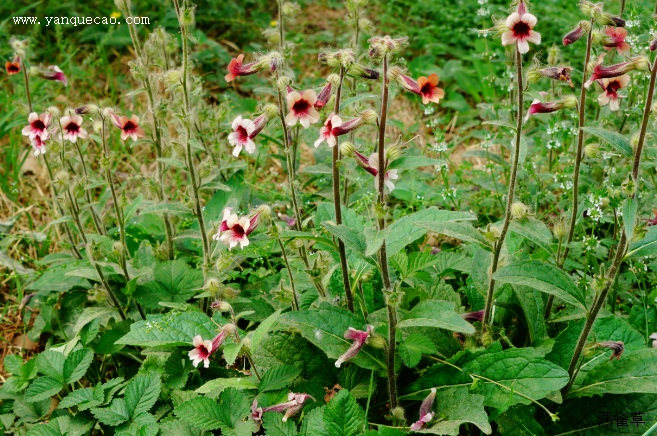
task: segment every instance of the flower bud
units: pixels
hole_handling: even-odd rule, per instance
[[[603,12],[597,20],[597,23],[602,26],[606,26],[625,27],[625,20],[619,17],[613,16],[611,14]]]
[[[263,36],[264,36],[268,43],[272,46],[279,46],[280,44],[280,33],[278,29],[277,28],[273,28],[269,27],[262,31]]]
[[[70,180],[70,174],[66,171],[59,171],[55,176],[55,182],[63,186],[67,186]]]
[[[79,115],[94,113],[98,112],[99,110],[98,106],[97,106],[93,104],[89,104],[81,106],[75,109],[75,113]]]
[[[282,7],[281,12],[284,17],[293,17],[297,15],[301,10],[300,4],[291,2],[285,2]]]
[[[487,348],[493,344],[493,339],[492,335],[488,332],[486,332],[482,334],[481,338],[481,342],[483,346]]]
[[[580,21],[576,27],[564,36],[562,41],[564,46],[570,45],[580,39],[591,30],[591,26],[590,22],[586,21]]]
[[[277,85],[279,89],[283,90],[287,89],[291,82],[291,78],[287,76],[280,76],[277,82]]]
[[[345,141],[339,144],[340,149],[342,154],[345,156],[350,157],[354,155],[356,151],[356,147],[351,142]]]
[[[524,219],[528,216],[529,212],[529,209],[524,203],[520,202],[514,202],[511,206],[511,215],[513,219],[516,219],[520,220]]]
[[[387,342],[385,338],[378,334],[374,333],[367,339],[366,344],[374,348],[380,349],[384,349],[387,345]]]
[[[279,107],[274,104],[269,104],[265,105],[262,110],[262,111],[266,116],[268,120],[273,119],[279,116]]]
[[[123,246],[121,242],[117,241],[115,241],[112,246],[112,250],[115,254],[120,255],[123,253]]]
[[[592,36],[592,43],[595,44],[599,45],[608,46],[612,44],[613,42],[612,38],[608,35],[602,33],[598,31],[593,31]]]
[[[636,70],[643,71],[649,71],[650,69],[650,62],[648,58],[644,56],[638,56],[630,60],[631,64],[633,65]]]
[[[210,293],[211,295],[215,295],[219,292],[221,283],[218,279],[214,278],[208,278],[208,279],[203,287],[203,289]]]
[[[496,226],[490,225],[492,224],[488,224],[486,230],[482,232],[487,241],[491,243],[496,243],[499,239],[501,235],[501,230]]]
[[[332,73],[334,74],[330,74],[325,80],[333,86],[338,86],[340,81],[340,77],[338,74]]]
[[[365,33],[370,34],[374,31],[374,26],[370,19],[364,18],[360,18],[358,21],[358,25],[361,30]]]
[[[559,51],[559,49],[555,44],[548,49],[548,65],[552,66],[556,66],[558,62],[560,49]]]
[[[405,148],[403,144],[397,143],[387,148],[385,152],[386,161],[388,162],[392,162],[398,159],[402,156],[403,152],[404,147]]]
[[[598,3],[594,3],[584,0],[580,2],[580,9],[584,14],[593,19],[598,20],[601,16],[603,12],[603,8],[604,4],[603,2]]]
[[[351,77],[358,77],[371,80],[376,80],[380,77],[379,72],[368,68],[366,68],[359,64],[355,62],[352,66],[348,73]]]
[[[177,69],[173,69],[168,71],[164,74],[164,79],[165,83],[169,86],[172,86],[177,85],[181,83],[181,77],[180,73]]]
[[[228,302],[224,301],[216,301],[211,304],[211,308],[219,312],[228,312],[232,311],[232,307]]]
[[[254,223],[252,221],[251,225],[253,227],[261,220],[270,220],[271,218],[271,208],[267,205],[260,205],[254,210],[252,214],[253,218],[252,220],[254,219],[258,222]]]
[[[179,19],[180,25],[186,27],[190,27],[194,26],[195,22],[195,6],[189,6],[191,7],[186,7],[182,9]]]
[[[227,335],[231,335],[236,331],[236,327],[235,326],[233,323],[228,323],[223,326],[222,325],[221,331],[222,331]]]
[[[361,113],[360,116],[365,124],[377,124],[378,120],[378,115],[375,110],[369,109],[367,109]]]
[[[49,106],[46,110],[46,112],[50,114],[54,117],[59,117],[60,113],[60,109],[55,106]]]
[[[598,144],[589,144],[584,147],[584,152],[586,157],[593,158],[598,158],[600,155],[600,148]]]
[[[405,412],[403,408],[399,406],[394,408],[391,412],[391,416],[400,421],[405,421]]]
[[[657,38],[656,38],[652,40],[649,47],[650,51],[654,51],[657,50]]]
[[[387,35],[383,37],[373,37],[368,40],[370,44],[370,58],[379,59],[388,54],[388,53],[393,54],[397,53],[407,45],[408,45],[408,37],[392,38]]]

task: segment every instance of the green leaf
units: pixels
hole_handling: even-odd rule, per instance
[[[433,354],[437,353],[437,348],[433,341],[426,336],[417,333],[413,333],[406,338],[398,348],[400,356],[405,365],[413,369],[420,361],[423,354]]]
[[[80,388],[73,391],[65,397],[60,402],[57,409],[64,409],[77,406],[79,411],[83,411],[92,407],[96,407],[102,404],[103,400],[103,390],[102,386],[99,386],[100,389],[96,388]],[[97,395],[99,391],[101,395]]]
[[[148,321],[138,321],[130,325],[130,331],[115,343],[120,344],[146,347],[167,346],[191,346],[194,335],[199,335],[206,339],[214,338],[216,334],[216,326],[207,315],[197,312],[179,312],[173,311],[163,315],[149,316]]]
[[[112,401],[109,407],[97,408],[92,408],[91,411],[94,416],[103,424],[110,426],[117,426],[129,420],[130,418],[124,399],[117,398]]]
[[[262,417],[262,423],[265,430],[265,434],[268,436],[295,436],[298,434],[296,426],[293,420],[288,420],[283,422],[279,413],[271,412],[265,412]]]
[[[570,391],[569,397],[580,397],[591,396],[599,394],[657,393],[657,366],[655,362],[657,358],[657,349],[652,348],[623,353],[621,360],[609,360],[597,365],[589,371],[579,387]]]
[[[521,307],[522,307],[529,330],[530,337],[533,344],[537,344],[547,337],[547,333],[544,316],[544,306],[542,294],[535,290],[525,286],[519,285],[515,285],[513,288]]]
[[[325,352],[330,359],[336,359],[346,351],[351,345],[351,341],[344,338],[344,333],[351,327],[363,330],[364,321],[348,311],[326,303],[322,303],[319,309],[312,309],[286,313],[282,315],[281,321],[299,329],[303,337]],[[350,361],[366,369],[374,369],[385,368],[385,365],[377,353],[372,352],[367,345]]]
[[[158,202],[142,209],[141,214],[151,214],[162,215],[166,214],[188,218],[193,216],[193,212],[188,208],[180,203],[176,202],[172,202],[168,203],[164,202]]]
[[[492,434],[492,429],[490,425],[488,416],[483,408],[484,396],[469,393],[468,388],[461,386],[459,387],[438,390],[434,404],[439,405],[438,412],[434,419],[435,420],[441,419],[437,424],[433,425],[427,429],[426,433],[454,435],[459,435],[459,429],[462,424],[471,423],[477,426],[484,434]]]
[[[585,309],[584,297],[578,288],[569,276],[561,270],[549,264],[539,261],[524,261],[511,264],[500,269],[493,276],[496,281],[500,283],[508,283],[514,285],[523,285],[556,296],[568,303],[576,305]]]
[[[509,122],[502,120],[488,120],[490,121],[485,121],[481,124],[486,125],[490,125],[502,127],[507,128],[513,131],[517,130],[516,126],[509,123]]]
[[[610,131],[603,129],[591,127],[583,127],[582,130],[602,140],[610,145],[622,155],[629,158],[633,157],[633,150],[628,139],[624,136],[616,132]]]
[[[622,207],[623,217],[623,223],[627,240],[631,241],[633,236],[635,223],[636,223],[637,203],[634,198],[627,198],[623,203]]]
[[[87,348],[71,352],[65,361],[63,369],[64,377],[66,384],[71,384],[81,379],[85,374],[93,359],[93,351]]]
[[[27,389],[26,393],[26,397],[29,402],[35,402],[47,399],[58,393],[64,386],[59,380],[49,377],[39,377],[32,382]]]
[[[365,415],[364,411],[358,404],[355,399],[348,390],[343,389],[328,403],[324,411],[323,418],[324,424],[328,432],[332,436],[354,436],[362,433],[365,426]]]
[[[259,388],[260,393],[279,389],[290,386],[295,379],[299,376],[301,371],[296,367],[289,365],[279,365],[281,366],[276,366],[268,370],[262,377]]]
[[[118,318],[118,313],[115,308],[109,307],[86,307],[83,311],[77,318],[73,331],[77,333],[86,325],[95,320],[99,318],[107,322],[113,315]]]
[[[543,222],[533,217],[526,217],[525,219],[515,220],[511,221],[510,228],[511,231],[533,242],[541,248],[550,253],[553,251],[551,245],[552,236],[551,232]]]
[[[219,429],[223,424],[222,418],[223,418],[219,405],[216,401],[206,397],[200,396],[184,402],[177,406],[174,410],[175,415],[181,419],[203,430],[208,431]]]
[[[462,370],[443,364],[437,364],[427,369],[424,375],[408,387],[406,397],[417,399],[424,399],[432,387],[440,386],[444,387],[453,386],[473,387],[473,393],[485,396],[484,405],[503,411],[516,404],[531,404],[530,398],[537,401],[559,390],[567,384],[569,378],[567,371],[551,362],[546,361],[542,354],[530,347],[502,350],[498,342],[487,349],[474,353],[467,351],[458,354],[449,361]],[[477,376],[481,377],[476,384],[476,389],[472,385]]]
[[[36,359],[36,365],[39,372],[50,377],[55,378],[63,383],[65,382],[64,371],[64,366],[65,358],[62,353],[54,350],[46,350],[38,355]]]
[[[279,309],[272,314],[260,323],[260,324],[253,333],[251,340],[251,349],[256,349],[261,342],[265,335],[269,332],[280,316],[281,310]]]
[[[631,244],[627,254],[625,256],[626,259],[631,258],[638,258],[647,256],[651,256],[657,253],[657,225],[649,228],[644,238],[637,242]]]
[[[160,377],[156,374],[141,374],[133,378],[128,384],[125,391],[125,403],[130,416],[133,417],[140,414],[149,412],[157,400],[159,396],[161,388],[161,384]]]
[[[465,212],[457,212],[430,207],[430,208],[405,216],[392,223],[386,230],[387,233],[385,237],[386,243],[386,251],[389,257],[393,256],[402,249],[408,245],[426,234],[428,230],[427,226],[431,224],[453,221],[469,221],[477,219],[473,214]]]
[[[395,160],[390,163],[388,168],[401,170],[408,169],[412,169],[443,164],[446,161],[443,159],[439,159],[429,158],[422,156],[406,156]]]
[[[435,223],[418,223],[418,226],[422,227],[429,231],[436,233],[441,234],[461,240],[465,242],[469,242],[474,243],[486,248],[489,244],[481,233],[469,222],[437,222]]]
[[[323,416],[327,406],[322,406],[311,410],[305,417],[302,423],[302,434],[306,435],[321,436],[331,436],[328,432],[326,426],[324,422]]]
[[[258,389],[258,386],[253,379],[249,378],[240,377],[238,378],[218,378],[207,382],[197,389],[195,392],[201,394],[208,394],[214,391],[222,390],[230,387],[238,389],[245,389],[247,390]]]
[[[11,374],[15,375],[19,375],[21,371],[21,367],[23,366],[23,360],[20,355],[16,354],[8,354],[4,359],[4,367],[5,371]]]
[[[459,314],[455,312],[453,303],[442,301],[425,300],[416,305],[403,319],[397,326],[398,328],[415,327],[430,327],[439,328],[469,334],[474,334],[475,330],[473,326],[462,318]]]
[[[364,253],[366,250],[366,243],[362,232],[352,227],[350,227],[345,224],[336,225],[334,222],[324,221],[321,224],[329,233],[343,241],[346,247],[351,249],[358,253]]]
[[[124,222],[123,225],[128,226],[130,221],[143,201],[144,199],[142,194],[139,194],[129,205],[124,208],[123,213]]]
[[[238,343],[234,343],[226,344],[223,347],[223,355],[227,365],[233,365],[239,354],[243,346],[242,342]]]
[[[179,260],[162,262],[156,266],[154,270],[154,276],[155,280],[147,282],[138,288],[134,295],[137,300],[147,307],[152,308],[157,308],[161,302],[165,302],[184,303],[196,295],[198,290],[203,286],[203,272],[197,269],[192,269],[185,261]]]

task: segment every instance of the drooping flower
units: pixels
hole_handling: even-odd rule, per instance
[[[21,64],[20,57],[18,56],[17,55],[13,61],[7,61],[5,64],[7,74],[10,75],[18,74],[21,70]]]
[[[305,128],[319,121],[320,115],[314,107],[317,100],[317,95],[313,90],[309,89],[300,93],[296,91],[288,92],[287,97],[288,114],[285,119],[288,126],[295,126],[298,122]]]
[[[267,116],[263,113],[253,121],[238,116],[233,122],[231,127],[233,131],[229,134],[228,139],[230,144],[235,146],[232,154],[233,154],[236,158],[244,147],[249,154],[254,154],[256,148],[253,139],[260,133],[267,123]]]
[[[246,64],[243,63],[244,58],[244,54],[240,54],[237,58],[233,58],[228,65],[228,69],[229,73],[225,77],[226,82],[230,82],[234,80],[239,76],[245,76],[254,74],[260,71],[261,68],[258,61],[254,61],[250,63]]]
[[[239,244],[241,248],[248,246],[249,242],[248,236],[253,232],[259,223],[261,215],[260,208],[251,216],[246,216],[241,218],[236,214],[232,214],[230,208],[225,208],[223,218],[216,234],[213,237],[214,240],[220,241],[229,246],[229,251]]]
[[[616,48],[618,54],[622,55],[630,49],[630,45],[624,40],[627,36],[627,30],[621,27],[609,27],[609,26],[605,28],[605,32],[608,36],[603,43],[604,48],[607,50],[611,50]]]
[[[355,357],[359,352],[367,340],[371,335],[373,331],[373,327],[370,325],[368,325],[366,331],[357,330],[351,327],[343,334],[345,339],[353,340],[352,344],[348,350],[336,360],[335,365],[338,368],[340,368],[341,364]]]
[[[610,360],[612,360],[615,358],[619,360],[621,359],[621,356],[624,350],[624,342],[620,341],[604,341],[597,343],[597,346],[611,349],[613,351]]]
[[[390,71],[390,77],[396,79],[399,84],[405,89],[422,97],[423,104],[427,104],[431,102],[438,103],[444,96],[444,90],[437,87],[439,80],[438,74],[430,74],[428,77],[420,76],[417,81],[408,76],[402,74],[400,68],[393,67]]]
[[[83,119],[80,115],[73,115],[69,116],[64,116],[60,119],[60,123],[63,131],[63,139],[71,141],[69,142],[75,143],[78,137],[84,139],[88,137],[87,131],[81,127]]]
[[[213,340],[204,340],[199,334],[193,338],[193,344],[194,348],[188,352],[189,359],[192,360],[194,367],[197,367],[199,363],[204,362],[204,367],[208,368],[210,363],[209,359],[211,355],[219,349],[225,340],[226,334],[223,329]]]
[[[344,123],[339,116],[333,113],[330,114],[324,125],[320,130],[320,136],[314,144],[317,148],[322,142],[326,141],[330,148],[337,144],[336,138],[351,132],[365,124],[376,122],[377,116],[373,110],[366,110],[358,117]]]
[[[134,114],[129,118],[125,116],[119,116],[114,113],[110,111],[111,118],[114,125],[121,130],[121,138],[124,142],[129,136],[133,141],[135,141],[144,136],[144,131],[139,125],[139,118]]]
[[[483,320],[484,310],[483,310],[472,312],[461,314],[461,317],[465,320],[471,323],[474,322]]]
[[[40,76],[47,80],[51,80],[60,82],[67,86],[67,80],[62,70],[57,66],[48,66],[45,70],[41,71]]]
[[[537,22],[537,18],[533,15],[528,13],[523,0],[520,0],[517,7],[517,10],[508,16],[505,23],[507,31],[502,34],[502,44],[506,46],[517,43],[518,52],[522,54],[529,52],[529,42],[536,44],[540,44],[541,40],[541,35],[537,32],[533,30]]]
[[[412,424],[410,428],[411,431],[419,431],[425,427],[433,418],[435,414],[432,410],[436,395],[436,388],[431,388],[430,394],[424,399],[420,407],[419,416],[419,420]]]
[[[568,96],[559,100],[550,102],[542,102],[538,99],[533,100],[527,113],[526,117],[524,118],[524,122],[527,122],[530,117],[534,114],[539,113],[549,113],[557,111],[566,108],[573,108],[577,106],[577,98],[574,96]],[[543,92],[542,95],[546,95]]]
[[[631,71],[638,70],[649,70],[649,62],[647,58],[641,56],[630,59],[632,60],[609,66],[603,66],[602,64],[605,54],[601,54],[596,62],[593,66],[591,75],[584,86],[588,89],[593,82],[600,79],[617,77],[626,74]]]
[[[30,142],[34,152],[34,156],[37,157],[40,155],[45,154],[46,150],[46,146],[45,142],[42,138],[41,136],[35,136]]]
[[[289,228],[294,228],[296,224],[296,219],[287,215],[282,213],[278,213],[278,217],[283,221],[285,221]]]
[[[42,142],[48,139],[50,134],[48,128],[51,122],[52,116],[50,113],[46,112],[40,115],[35,112],[31,112],[28,118],[28,125],[22,129],[22,135],[28,137],[32,141],[38,136]]]
[[[327,104],[330,99],[332,90],[332,84],[328,81],[317,96],[317,99],[314,105],[314,108],[319,110],[323,108]]]
[[[557,66],[555,67],[539,68],[530,70],[527,75],[530,82],[536,82],[542,77],[560,81],[567,82],[572,88],[574,85],[571,78],[572,67]]]
[[[653,226],[657,225],[657,210],[653,210],[653,212],[655,216],[654,218],[648,219],[647,224],[647,226]]]
[[[267,412],[285,412],[282,421],[285,422],[292,416],[301,410],[306,400],[310,398],[314,401],[316,401],[311,395],[304,393],[296,393],[290,392],[288,395],[288,401],[270,406],[262,408],[258,406],[257,398],[253,400],[251,407],[251,418],[260,426],[262,419],[262,415]]]
[[[630,81],[630,76],[626,74],[621,76],[613,78],[609,78],[597,80],[597,83],[600,85],[604,92],[599,95],[598,101],[601,106],[609,105],[610,110],[615,111],[619,110],[619,99],[626,96],[618,94],[618,90],[627,86]]]
[[[355,156],[357,164],[375,177],[374,181],[375,187],[378,191],[378,180],[377,176],[379,171],[378,168],[378,153],[373,153],[369,158],[356,150],[352,144],[346,144],[342,151],[346,154]],[[398,174],[396,169],[387,170],[384,176],[384,183],[390,192],[395,189],[392,180],[398,179]]]
[[[576,27],[564,36],[562,41],[564,46],[570,45],[580,39],[587,33],[591,30],[591,25],[589,21],[580,21]]]

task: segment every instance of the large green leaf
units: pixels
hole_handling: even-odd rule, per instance
[[[162,262],[156,266],[154,270],[154,276],[155,280],[147,282],[143,285],[139,286],[134,295],[137,300],[148,308],[157,308],[161,302],[165,302],[184,303],[194,296],[203,284],[203,274],[201,270],[193,269],[185,262],[180,260]]]
[[[449,365],[437,364],[431,367],[416,381],[407,388],[405,397],[416,399],[424,398],[432,387],[440,389],[456,386],[471,386],[474,379],[479,378],[476,384],[477,388],[472,392],[485,396],[484,405],[504,410],[517,403],[530,404],[530,399],[539,400],[564,387],[568,381],[568,372],[547,360],[533,348],[518,348],[502,350],[498,343],[488,349],[474,353],[466,351],[449,360],[454,365],[461,368],[461,371]]]
[[[285,313],[281,318],[281,322],[288,324],[299,329],[303,337],[325,352],[330,359],[336,359],[350,347],[352,342],[344,338],[344,333],[351,327],[361,330],[365,327],[363,321],[348,311],[323,302],[319,308]],[[379,354],[374,352],[366,344],[351,362],[368,369],[374,369],[385,368],[385,364],[380,358]]]
[[[597,137],[610,145],[624,156],[627,157],[633,157],[633,150],[629,140],[624,136],[616,132],[593,127],[583,127],[582,130]]]
[[[532,217],[526,217],[525,219],[513,220],[510,225],[510,230],[513,232],[518,234],[531,241],[548,252],[552,252],[552,248],[550,244],[552,239],[551,231],[548,228],[542,221]]]
[[[541,293],[531,288],[519,285],[515,285],[513,288],[525,315],[525,319],[529,329],[529,333],[533,343],[536,344],[547,337],[547,332],[544,317],[544,305]]]
[[[159,396],[161,388],[161,384],[160,377],[156,374],[141,374],[133,378],[128,384],[125,391],[125,401],[127,409],[131,417],[136,416],[140,414],[149,412],[157,400]]]
[[[398,328],[415,327],[430,327],[439,328],[469,334],[474,334],[475,330],[473,326],[462,318],[454,309],[454,304],[446,301],[440,301],[426,300],[421,302],[417,305],[408,313],[404,317],[397,325]]]
[[[273,367],[263,374],[259,388],[260,393],[279,389],[290,386],[295,379],[300,375],[300,370],[294,366],[288,365],[282,365]]]
[[[102,423],[109,426],[117,426],[129,420],[130,416],[124,400],[119,398],[113,400],[111,404],[107,407],[99,408],[92,408],[91,411],[94,416]]]
[[[446,221],[447,222],[418,223],[418,226],[422,227],[432,232],[444,235],[461,240],[461,241],[474,243],[487,248],[489,245],[484,236],[469,222],[458,221],[454,222]]]
[[[37,368],[40,373],[59,380],[63,383],[65,383],[64,370],[65,358],[62,352],[52,350],[46,350],[38,355],[36,359],[36,364]]]
[[[649,228],[645,236],[639,241],[631,244],[629,249],[625,257],[628,258],[638,258],[647,256],[651,256],[657,253],[657,225]]]
[[[64,364],[63,371],[65,382],[69,384],[76,382],[84,376],[93,359],[93,351],[85,348],[71,352],[67,357]]]
[[[163,315],[150,316],[147,321],[137,321],[130,326],[130,332],[118,340],[116,344],[150,347],[161,346],[187,346],[191,349],[193,337],[199,335],[206,339],[212,339],[216,334],[217,327],[207,315],[197,312],[179,312],[173,311]]]
[[[219,404],[214,400],[207,397],[200,396],[184,402],[175,407],[174,412],[179,418],[195,426],[202,430],[209,431],[218,429],[224,424],[223,417]]]
[[[38,377],[28,386],[26,393],[26,397],[29,402],[37,402],[51,397],[58,393],[64,386],[59,380],[49,377]]]
[[[532,260],[514,263],[499,269],[493,276],[496,281],[500,283],[507,283],[515,285],[523,285],[556,296],[568,303],[585,308],[585,299],[581,292],[570,277],[561,270],[549,264],[539,261]]]
[[[288,420],[283,422],[279,413],[271,412],[265,412],[262,417],[262,424],[265,430],[265,434],[268,436],[295,436],[298,434],[296,426],[293,420]]]
[[[365,413],[348,390],[343,389],[329,402],[324,411],[323,418],[324,424],[328,432],[332,436],[356,436],[363,432],[365,425]]]
[[[471,423],[476,425],[484,434],[491,434],[492,430],[483,404],[484,396],[469,393],[468,388],[461,386],[450,388],[437,392],[435,404],[439,405],[437,413],[433,420],[441,420],[436,424],[427,429],[426,433],[439,434],[458,435],[460,426],[465,423]]]
[[[570,391],[569,396],[578,397],[592,396],[598,394],[657,393],[657,357],[657,349],[651,348],[624,353],[620,360],[612,359],[597,365],[589,371],[580,386]]]

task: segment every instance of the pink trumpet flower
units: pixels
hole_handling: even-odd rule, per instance
[[[317,96],[317,99],[314,105],[314,108],[319,110],[323,108],[327,104],[330,99],[332,90],[332,84],[328,81]]]
[[[621,27],[611,27],[607,26],[605,32],[609,37],[603,45],[606,50],[611,50],[615,48],[618,54],[622,55],[630,50],[630,46],[625,40],[627,36],[627,30]]]
[[[285,119],[287,125],[292,126],[296,125],[298,121],[304,128],[308,128],[312,124],[318,122],[320,117],[314,106],[317,100],[317,95],[312,89],[303,91],[302,93],[293,90],[287,94],[287,99],[288,113]]]
[[[258,61],[254,61],[250,63],[246,64],[243,63],[244,58],[244,54],[240,54],[237,58],[233,58],[228,65],[228,69],[229,73],[225,77],[226,82],[230,82],[234,80],[239,76],[245,76],[254,74],[260,71],[261,68]]]
[[[624,351],[624,342],[620,341],[605,341],[597,343],[598,347],[608,348],[613,351],[610,360],[616,359],[619,360],[621,359],[621,356]]]
[[[371,335],[373,331],[373,327],[370,325],[368,325],[366,331],[357,330],[351,327],[350,326],[344,335],[345,339],[353,340],[352,344],[348,350],[336,360],[335,365],[338,368],[340,368],[341,364],[355,357],[359,352],[367,340]]]
[[[621,76],[613,78],[609,78],[597,80],[597,83],[600,85],[604,92],[599,95],[598,101],[601,106],[609,105],[610,110],[615,111],[619,110],[620,103],[619,99],[625,96],[619,94],[618,90],[627,86],[630,81],[630,76],[626,74]]]
[[[535,114],[540,113],[549,113],[557,111],[566,108],[572,108],[577,106],[577,100],[575,96],[568,96],[559,100],[550,102],[542,102],[537,99],[533,100],[527,113],[524,119],[524,122],[527,122],[530,117]]]
[[[113,111],[109,111],[112,123],[121,130],[121,138],[124,142],[129,136],[134,142],[140,138],[144,137],[144,133],[143,129],[139,125],[139,117],[134,114],[129,118],[123,115],[121,116],[116,115]]]
[[[434,73],[429,75],[428,77],[422,76],[417,79],[417,81],[403,74],[396,69],[392,69],[391,76],[396,78],[399,84],[407,90],[421,96],[423,104],[427,104],[431,102],[438,103],[445,95],[444,90],[438,87],[439,79],[438,75]]]
[[[33,147],[34,155],[36,158],[40,155],[45,154],[46,150],[46,145],[44,141],[40,136],[36,136],[31,141],[31,146]]]
[[[48,66],[46,70],[41,72],[41,77],[47,80],[52,80],[60,82],[67,86],[67,80],[62,70],[57,66]]]
[[[228,136],[229,143],[234,146],[233,156],[237,157],[244,147],[249,154],[254,154],[256,148],[253,139],[260,133],[267,123],[267,118],[265,114],[262,114],[253,121],[238,116],[233,122],[231,127],[233,131]]]
[[[197,367],[199,363],[204,362],[204,367],[208,369],[210,362],[208,358],[220,348],[224,341],[226,336],[226,333],[223,329],[212,341],[203,339],[199,334],[193,338],[193,344],[194,348],[188,352],[189,359],[192,360],[194,366]]]
[[[639,56],[631,59],[632,60],[609,66],[603,66],[602,64],[605,54],[601,54],[593,67],[593,72],[585,84],[587,90],[593,82],[600,79],[611,78],[621,76],[635,70],[649,70],[649,61],[644,57]]]
[[[371,110],[365,110],[362,115],[344,123],[339,116],[333,113],[330,114],[324,125],[320,130],[320,137],[315,141],[314,146],[318,147],[322,142],[326,141],[329,147],[334,147],[337,142],[337,137],[350,133],[364,124],[368,123],[372,123],[376,121],[377,117],[376,113]]]
[[[431,392],[423,401],[420,407],[420,419],[411,425],[410,431],[419,431],[425,427],[433,418],[435,414],[432,410],[436,395],[436,388],[431,388]]]
[[[508,30],[502,34],[502,44],[506,46],[517,43],[518,52],[522,54],[529,52],[529,42],[536,44],[540,44],[541,40],[541,35],[533,30],[537,22],[537,18],[533,15],[528,13],[523,0],[520,0],[516,11],[509,15],[506,20],[505,25]]]
[[[290,392],[288,395],[288,401],[286,402],[262,408],[258,406],[257,398],[252,402],[251,409],[252,412],[251,417],[259,426],[261,423],[263,414],[267,412],[285,412],[282,421],[285,422],[292,416],[301,410],[306,400],[310,399],[315,400],[311,395],[304,393],[296,393]]]
[[[220,241],[229,246],[229,251],[239,244],[242,249],[250,244],[248,237],[258,225],[259,221],[259,213],[257,212],[250,217],[246,216],[241,218],[236,214],[232,214],[230,208],[225,208],[223,218],[217,232],[213,237],[214,240]]]
[[[63,138],[64,139],[74,143],[76,142],[78,137],[84,139],[88,137],[87,131],[81,127],[83,119],[80,115],[73,115],[69,116],[65,116],[60,119],[60,123],[62,128]]]
[[[378,189],[378,180],[376,177],[379,171],[378,158],[378,153],[373,153],[369,158],[357,151],[353,150],[355,156],[358,164],[365,170],[374,176],[375,176],[375,189]],[[390,192],[394,191],[395,186],[392,180],[398,179],[398,173],[396,169],[387,170],[384,176],[384,183]]]
[[[32,142],[37,136],[43,142],[49,138],[50,132],[47,130],[51,123],[52,115],[47,112],[39,115],[35,112],[31,112],[28,118],[28,125],[22,129],[22,135],[28,137]]]

